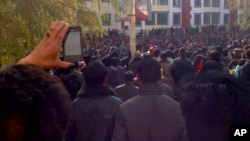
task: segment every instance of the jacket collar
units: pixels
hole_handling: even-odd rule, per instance
[[[78,95],[80,97],[85,96],[83,97],[98,96],[105,96],[116,95],[114,90],[110,87],[103,85],[97,85],[95,86],[86,86],[82,88]]]
[[[139,92],[140,95],[157,95],[164,94],[162,88],[161,84],[158,82],[156,83],[151,83],[143,84],[140,89]]]

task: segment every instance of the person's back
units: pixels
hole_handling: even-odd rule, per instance
[[[159,62],[161,66],[163,75],[163,77],[162,81],[166,84],[172,87],[173,89],[174,87],[174,83],[173,79],[171,75],[170,69],[172,64],[167,58],[167,52],[163,53],[161,56],[161,60]]]
[[[108,70],[107,77],[107,84],[113,88],[114,88],[120,84],[120,78],[118,70],[118,68],[112,66],[108,66],[110,67],[107,67],[107,72]]]
[[[134,85],[134,80],[135,74],[131,71],[127,71],[126,73],[125,71],[124,80],[125,78],[125,83],[116,87],[115,90],[117,94],[117,96],[121,98],[122,100],[126,101],[131,98],[137,95],[138,95],[139,89],[140,88]]]
[[[191,60],[186,56],[186,49],[184,47],[180,47],[178,51],[179,57],[174,59],[174,62],[190,62],[191,64]]]
[[[171,98],[163,93],[159,81],[161,78],[161,69],[160,65],[156,60],[152,59],[143,59],[139,65],[138,70],[139,79],[143,84],[138,95],[130,99],[120,106],[118,114],[112,139],[112,141],[167,141],[178,141],[182,136],[184,132],[184,126],[180,110],[179,105],[176,101]]]
[[[102,63],[98,62],[94,62],[89,64],[84,68],[83,73],[86,83],[86,85],[81,92],[78,93],[78,98],[73,101],[73,117],[68,136],[68,140],[85,141],[110,141],[112,135],[115,119],[115,114],[119,106],[122,102],[122,100],[115,96],[115,93],[113,89],[105,85],[107,77],[107,69]]]
[[[120,61],[117,57],[113,57],[112,60],[112,66],[116,68],[117,68],[117,72],[119,77],[119,85],[124,83],[125,82],[124,77],[126,71],[124,67],[122,66],[120,66]]]
[[[136,75],[137,74],[137,70],[139,62],[142,60],[142,56],[140,52],[138,50],[135,54],[135,58],[131,60],[131,61],[128,65],[127,70],[133,71]]]

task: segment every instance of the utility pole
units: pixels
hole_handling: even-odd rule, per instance
[[[130,30],[129,28],[130,32],[130,41],[129,46],[130,44],[130,49],[132,57],[133,60],[134,56],[134,55],[136,51],[136,39],[135,24],[135,19],[136,21],[135,14],[135,0],[130,0],[130,9],[131,7],[130,12],[131,12],[129,16],[130,16]]]

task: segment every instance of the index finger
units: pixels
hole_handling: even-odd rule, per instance
[[[61,43],[63,40],[63,39],[68,31],[70,26],[69,25],[69,24],[65,22],[61,22],[56,29],[55,33],[56,32],[58,33],[55,35],[55,39],[56,41]]]

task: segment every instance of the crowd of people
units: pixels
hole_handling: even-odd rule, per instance
[[[134,141],[228,141],[230,136],[230,127],[234,125],[250,125],[250,77],[249,73],[250,49],[247,31],[234,30],[230,31],[222,27],[209,26],[200,28],[170,29],[154,29],[146,34],[142,32],[137,37],[137,52],[132,56],[128,43],[128,37],[115,31],[110,31],[108,35],[96,38],[88,38],[91,48],[84,51],[84,66],[77,66],[73,63],[62,61],[59,56],[62,40],[69,28],[69,24],[62,21],[56,21],[48,28],[48,32],[31,53],[14,64],[3,67],[0,71],[0,140],[11,141]]]

